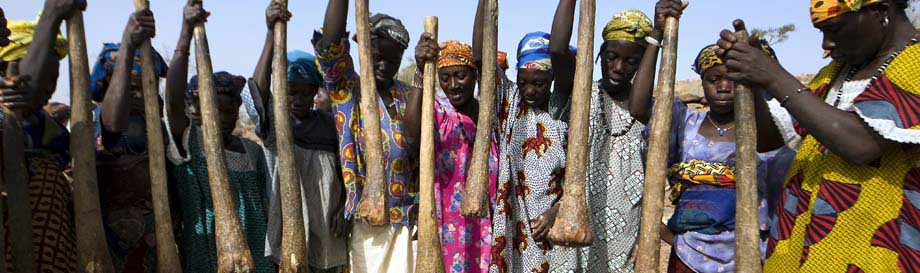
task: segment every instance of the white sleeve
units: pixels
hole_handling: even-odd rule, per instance
[[[795,130],[792,117],[786,109],[782,107],[779,101],[775,99],[767,101],[767,102],[770,113],[784,140],[788,148],[794,150],[798,150],[798,148],[801,144],[802,139]]]

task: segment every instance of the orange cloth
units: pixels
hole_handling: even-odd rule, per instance
[[[476,68],[473,62],[473,55],[471,46],[467,44],[454,40],[449,40],[440,44],[440,56],[438,62],[438,68],[441,68],[453,66],[467,66],[472,68]]]
[[[811,12],[811,18],[813,23],[818,23],[838,16],[851,11],[857,11],[866,6],[883,1],[881,0],[811,0],[810,10]]]

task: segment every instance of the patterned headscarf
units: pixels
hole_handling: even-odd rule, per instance
[[[96,64],[94,65],[90,79],[90,91],[92,95],[92,99],[97,102],[101,102],[104,98],[107,89],[115,68],[117,60],[117,53],[121,44],[111,43],[105,43],[99,55],[98,55]],[[154,70],[156,75],[161,78],[166,76],[167,69],[167,65],[160,54],[155,50],[153,50],[154,60]],[[131,77],[140,77],[142,72],[140,56],[140,49],[134,51],[134,60],[133,67],[131,71]]]
[[[322,82],[322,77],[318,69],[315,58],[313,55],[303,51],[295,50],[287,53],[288,66],[287,77],[288,82],[297,83],[304,83],[317,86],[320,86]]]
[[[471,46],[467,44],[454,40],[449,40],[440,44],[440,54],[437,66],[441,68],[453,66],[467,66],[471,68],[475,68],[473,60],[473,54]]]
[[[713,44],[703,48],[697,56],[693,65],[693,70],[697,73],[702,76],[705,71],[715,66],[724,64],[723,58],[716,52],[719,48],[718,45]],[[761,50],[769,56],[775,59],[777,57],[774,50],[769,46],[768,42],[764,40],[760,40]]]
[[[519,69],[535,69],[543,71],[551,71],[552,69],[551,55],[549,50],[550,34],[543,32],[533,32],[525,35],[519,43],[517,52],[518,66]]]
[[[395,42],[403,49],[408,49],[410,41],[409,33],[403,24],[400,20],[383,13],[375,13],[368,19],[372,29],[370,31],[372,36],[387,38]]]
[[[245,86],[247,81],[244,77],[231,74],[224,71],[213,73],[213,82],[215,89],[215,95],[228,95],[234,97],[239,97],[241,92]],[[187,87],[187,91],[186,95],[190,97],[195,96],[198,90],[199,86],[198,76],[196,75],[191,78]]]
[[[623,41],[635,43],[645,43],[645,38],[652,32],[652,23],[648,16],[638,10],[629,10],[617,14],[608,22],[603,31],[603,39],[606,41]]]
[[[811,18],[812,22],[816,24],[852,11],[857,11],[868,5],[884,1],[882,0],[812,0],[810,6]]]
[[[499,66],[502,70],[506,70],[509,68],[508,57],[508,53],[503,51],[498,51],[497,56],[497,61]]]
[[[0,60],[7,62],[14,61],[23,58],[27,53],[27,51],[33,40],[33,36],[36,26],[36,21],[11,20],[13,21],[8,21],[7,26],[11,33],[9,37],[10,43],[4,47],[0,47]],[[63,59],[68,53],[67,41],[63,36],[59,34],[56,39],[53,46],[53,52],[57,55],[59,59]]]

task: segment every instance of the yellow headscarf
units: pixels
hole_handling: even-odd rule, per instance
[[[724,60],[718,53],[719,46],[713,44],[702,49],[698,55],[693,66],[693,70],[702,76],[705,71],[715,66],[724,64]],[[772,58],[776,58],[775,52],[765,40],[761,40],[760,45],[762,51]]]
[[[651,33],[652,29],[652,23],[648,16],[638,10],[629,10],[617,14],[608,22],[603,31],[603,37],[605,41],[614,41],[616,40],[637,43],[645,41],[645,37]]]
[[[852,11],[857,11],[868,5],[884,1],[882,0],[811,0],[810,10],[811,12],[811,19],[813,23],[818,23]]]
[[[452,66],[467,66],[473,68],[475,68],[473,61],[473,55],[471,46],[455,40],[449,40],[440,44],[440,55],[437,66],[441,68]]]
[[[10,44],[4,47],[0,47],[0,60],[8,62],[23,58],[27,53],[29,47],[33,40],[33,36],[36,26],[36,22],[32,21],[14,20],[8,22],[8,27],[11,31]],[[54,44],[53,48],[59,59],[63,59],[68,54],[67,42],[65,38],[59,34]]]

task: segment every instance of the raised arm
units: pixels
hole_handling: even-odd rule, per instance
[[[574,53],[569,50],[569,45],[571,40],[575,9],[576,0],[560,0],[554,17],[550,42],[550,52],[552,56],[552,62],[554,73],[554,91],[552,92],[568,97],[570,95],[574,85],[575,63],[576,59]]]
[[[655,77],[657,66],[660,46],[648,44],[641,62],[633,81],[630,98],[630,103],[629,107],[630,113],[635,119],[644,124],[648,124],[651,117],[652,94],[655,87]],[[650,37],[660,42],[662,39],[664,28],[666,17],[674,17],[678,18],[682,15],[682,11],[686,6],[679,1],[673,0],[661,0],[656,4],[654,20],[654,27]]]
[[[129,104],[132,76],[131,76],[134,65],[135,51],[144,40],[155,37],[155,21],[151,10],[134,12],[130,17],[124,31],[121,45],[117,53],[116,64],[102,104],[101,122],[105,131],[113,133],[120,133],[127,127],[130,108]]]
[[[87,4],[85,0],[49,0],[45,2],[42,14],[35,29],[32,42],[29,47],[27,55],[19,62],[19,68],[22,75],[30,75],[31,79],[31,84],[41,90],[47,90],[50,96],[56,83],[58,72],[49,70],[57,69],[58,55],[54,50],[55,44],[57,40],[63,20],[70,17],[76,11],[81,10],[85,10]]]
[[[279,21],[289,21],[293,15],[283,7],[279,2],[272,1],[266,11],[266,21],[267,27],[266,38],[263,44],[263,49],[256,67],[253,73],[252,78],[256,83],[258,90],[263,91],[262,94],[252,94],[253,98],[260,97],[263,103],[267,103],[267,99],[270,92],[271,76],[271,67],[273,59],[274,41],[274,35],[273,26]],[[267,105],[262,106],[267,107]]]
[[[484,34],[483,30],[484,26],[485,4],[485,0],[478,0],[478,4],[474,21],[474,27],[473,31],[472,44],[473,58],[474,62],[477,67],[477,71],[482,71],[482,54],[483,38]]]
[[[319,44],[324,46],[339,42],[346,34],[346,27],[348,16],[348,10],[349,0],[329,0],[325,16],[323,28],[324,34]]]
[[[414,81],[413,88],[407,108],[407,113],[405,117],[404,122],[407,128],[406,137],[408,143],[415,145],[420,139],[421,119],[423,92],[422,88],[417,88],[422,86],[421,77],[416,77]],[[427,62],[437,61],[440,47],[433,39],[432,34],[426,32],[422,34],[416,47],[415,52],[415,58],[417,66],[416,75],[423,75],[424,67]]]
[[[285,9],[283,5],[276,1],[270,1],[270,5],[266,10],[266,17],[267,31],[265,40],[263,44],[263,49],[256,67],[252,76],[252,81],[255,85],[255,88],[249,88],[250,93],[260,120],[260,124],[271,124],[265,111],[271,111],[272,107],[269,103],[271,94],[271,78],[274,49],[274,32],[273,28],[276,22],[283,21],[288,21],[292,16],[290,12]],[[258,133],[263,134],[268,132],[269,126],[261,126],[263,131]]]
[[[183,20],[180,33],[175,52],[170,63],[170,69],[168,70],[165,90],[166,96],[167,118],[169,122],[169,127],[175,142],[181,145],[181,141],[186,128],[188,127],[189,121],[186,117],[185,112],[185,95],[188,83],[188,75],[190,48],[194,25],[200,22],[204,22],[210,14],[202,8],[201,2],[184,7]]]

